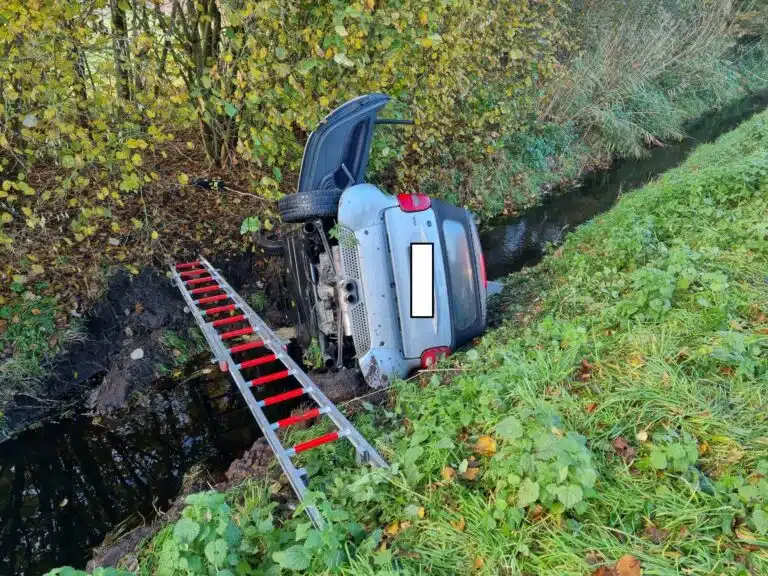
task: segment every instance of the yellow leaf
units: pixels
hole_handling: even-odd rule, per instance
[[[13,220],[13,216],[9,213],[7,212],[3,212],[0,216],[0,222],[5,223],[3,224],[9,223]]]
[[[154,240],[158,239],[159,235],[158,232],[153,230],[151,233],[151,239]]]
[[[457,531],[462,532],[464,531],[466,524],[465,518],[461,515],[458,520],[450,522],[451,526],[455,528]]]
[[[396,520],[389,524],[385,530],[386,533],[393,536],[397,534],[400,530],[400,525],[399,521]]]
[[[40,275],[44,273],[45,271],[44,267],[38,264],[35,264],[31,266],[31,271],[33,275]]]
[[[25,206],[21,208],[23,214],[28,217],[32,216],[32,211],[29,207]]]
[[[139,220],[135,218],[131,218],[131,221],[134,227],[134,228],[138,230],[142,228],[144,224]]]
[[[475,444],[474,451],[480,454],[487,456],[491,456],[496,453],[497,447],[496,440],[489,436],[482,436],[478,438]]]
[[[134,153],[131,158],[132,164],[137,167],[142,165],[143,163],[142,157],[137,153]]]
[[[118,223],[113,221],[111,224],[111,227],[112,231],[116,232],[120,232],[121,228],[119,224]]]
[[[130,273],[134,275],[138,275],[139,273],[139,271],[135,266],[128,264],[126,267]]]
[[[417,513],[418,517],[422,520],[425,516],[426,512],[424,507],[419,507]]]
[[[449,466],[442,468],[441,475],[442,479],[447,482],[452,481],[456,474],[455,469]]]
[[[183,186],[188,184],[189,180],[188,176],[184,173],[182,173],[178,175],[178,179],[179,183]]]

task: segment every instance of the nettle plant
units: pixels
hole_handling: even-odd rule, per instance
[[[650,469],[682,474],[688,471],[698,460],[698,445],[695,438],[686,432],[679,434],[673,431],[653,434],[649,452],[644,459],[644,464]]]
[[[764,535],[768,534],[768,460],[762,460],[757,463],[755,470],[745,478],[740,475],[728,475],[721,478],[716,484],[717,488],[721,491],[728,503],[738,511],[738,516],[745,518],[749,527]],[[723,524],[725,532],[730,532],[732,518]]]
[[[507,417],[496,426],[496,435],[501,441],[499,450],[492,458],[486,476],[486,480],[495,484],[497,499],[497,508],[511,520],[520,518],[521,510],[540,504],[554,514],[562,514],[567,510],[577,514],[585,512],[587,508],[586,499],[595,495],[594,486],[597,479],[597,472],[593,464],[591,452],[587,446],[585,437],[575,432],[566,432],[560,417],[549,411],[535,411],[523,408],[517,415]]]

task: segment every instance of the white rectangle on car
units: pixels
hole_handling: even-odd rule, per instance
[[[412,318],[434,318],[434,243],[414,243],[410,245],[411,251],[411,306],[410,314]]]

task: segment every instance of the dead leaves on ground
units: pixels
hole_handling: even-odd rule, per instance
[[[611,567],[602,566],[593,572],[591,576],[641,576],[643,572],[640,562],[638,559],[631,555],[628,554],[623,556]]]

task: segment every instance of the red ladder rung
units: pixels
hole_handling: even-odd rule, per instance
[[[238,365],[238,369],[244,369],[253,367],[269,363],[275,361],[277,358],[275,354],[270,354],[265,356],[250,360],[244,361]]]
[[[340,437],[338,431],[336,431],[296,445],[290,450],[295,454],[335,441]]]
[[[178,275],[182,278],[187,278],[197,276],[201,275],[199,274],[207,273],[207,269],[202,268],[197,270],[191,270],[182,272]]]
[[[248,335],[254,333],[255,331],[253,327],[250,326],[248,327],[231,331],[220,334],[219,337],[223,340],[234,338],[239,336]]]
[[[228,294],[223,294],[207,297],[202,298],[194,301],[198,305],[215,302],[225,300],[229,298]]]
[[[199,284],[200,284],[211,281],[216,281],[211,276],[207,276],[207,277],[191,279],[186,281],[185,284],[188,286]]]
[[[175,267],[177,271],[195,267],[201,265],[200,261],[190,261],[192,262],[179,263],[175,265]]]
[[[290,370],[285,370],[279,372],[259,377],[252,380],[247,384],[253,387],[257,386],[278,380],[291,376]]]
[[[298,398],[302,396],[306,393],[306,389],[301,388],[296,389],[268,397],[258,403],[261,406],[268,406],[273,405],[292,399]]]
[[[215,327],[236,323],[245,320],[245,315],[241,314],[221,319],[212,322],[212,326]]]
[[[255,341],[248,342],[234,346],[229,349],[230,354],[250,350],[256,348],[262,347],[266,344],[261,340],[253,340]]]
[[[213,307],[205,310],[201,310],[201,313],[207,315],[211,315],[219,313],[228,311],[232,311],[236,309],[236,305],[232,304],[217,307]]]
[[[302,414],[282,419],[277,421],[272,425],[273,429],[284,428],[320,416],[321,412],[319,408],[314,408]]]
[[[189,294],[197,294],[204,293],[210,291],[216,290],[220,290],[221,288],[218,284],[214,284],[214,285],[207,286],[193,289],[189,290]]]

